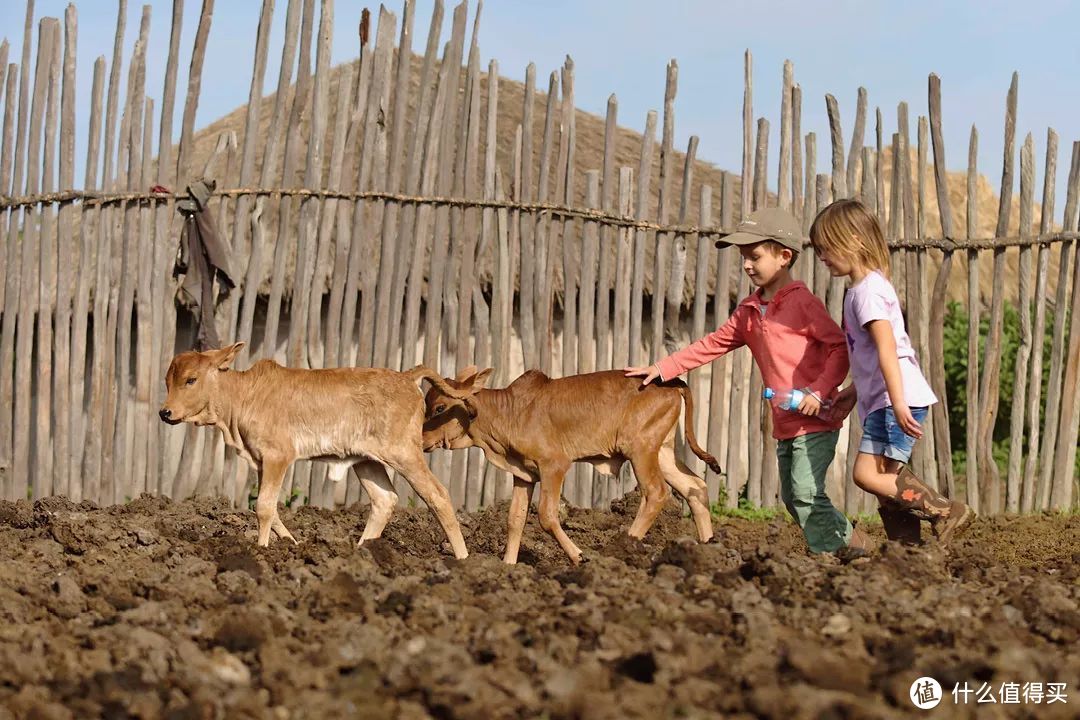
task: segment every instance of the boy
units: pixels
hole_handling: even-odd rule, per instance
[[[733,233],[716,242],[716,247],[737,246],[743,259],[743,269],[758,289],[742,301],[723,327],[647,368],[626,367],[626,376],[644,376],[643,385],[657,378],[667,380],[700,366],[746,344],[760,369],[764,386],[777,390],[804,389],[806,395],[796,410],[772,409],[783,502],[800,526],[812,553],[834,552],[850,547],[849,555],[865,554],[870,541],[832,504],[825,491],[826,472],[833,459],[842,421],[821,413],[822,400],[833,395],[850,368],[844,334],[829,315],[823,303],[803,283],[792,279],[790,270],[805,242],[798,222],[787,211],[769,207],[750,214]]]

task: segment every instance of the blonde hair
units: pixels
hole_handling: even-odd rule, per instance
[[[810,241],[816,252],[828,251],[845,257],[869,270],[879,270],[886,278],[890,278],[890,267],[889,252],[880,226],[875,216],[860,202],[854,199],[843,199],[826,206],[816,217],[810,229]]]

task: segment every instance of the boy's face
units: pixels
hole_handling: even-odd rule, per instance
[[[753,284],[758,287],[768,286],[776,280],[782,273],[786,273],[792,257],[791,251],[785,248],[779,248],[768,240],[754,245],[740,247],[739,251],[743,259],[743,268]]]

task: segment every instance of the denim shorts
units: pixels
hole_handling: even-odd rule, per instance
[[[906,434],[898,424],[892,406],[873,411],[865,418],[859,452],[891,458],[905,464],[909,462],[916,438]],[[918,423],[922,424],[928,413],[928,407],[910,407],[911,414]]]

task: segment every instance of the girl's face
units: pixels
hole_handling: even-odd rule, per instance
[[[832,250],[828,250],[820,248],[815,248],[815,252],[834,277],[845,277],[850,276],[855,269],[855,264],[851,258],[842,255]]]
[[[784,250],[776,251],[767,241],[750,246],[743,246],[739,248],[743,261],[743,268],[753,284],[759,287],[765,287],[774,282],[790,261],[790,250]]]

